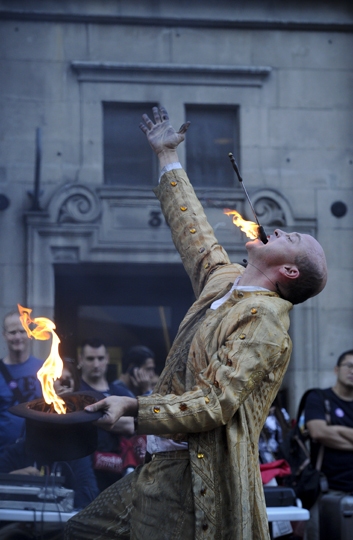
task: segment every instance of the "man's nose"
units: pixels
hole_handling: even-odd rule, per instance
[[[275,231],[274,231],[276,235],[276,236],[280,236],[286,233],[280,229],[275,229]]]

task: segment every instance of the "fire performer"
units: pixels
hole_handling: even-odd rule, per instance
[[[100,409],[104,414],[98,425],[109,428],[123,415],[136,417],[136,432],[149,434],[147,450],[151,455],[150,461],[106,490],[89,506],[68,522],[66,539],[130,538],[149,540],[176,539],[215,539],[260,540],[269,538],[267,515],[258,461],[258,439],[271,405],[279,389],[290,360],[289,313],[293,305],[317,294],[324,288],[327,277],[325,255],[319,243],[309,235],[276,230],[265,245],[258,239],[247,242],[248,267],[231,263],[225,251],[219,244],[189,181],[178,160],[176,148],[183,140],[189,124],[184,124],[178,132],[171,126],[166,109],[153,107],[154,123],[146,114],[140,127],[157,155],[161,166],[161,181],[155,191],[172,233],[173,239],[192,282],[196,299],[181,324],[154,392],[151,396],[128,398],[109,397],[87,409],[93,411]]]

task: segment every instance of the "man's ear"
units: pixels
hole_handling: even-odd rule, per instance
[[[288,279],[296,279],[298,278],[300,273],[299,270],[296,265],[292,264],[287,264],[279,268],[279,273],[283,276]]]

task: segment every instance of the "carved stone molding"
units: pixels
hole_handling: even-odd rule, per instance
[[[289,228],[295,226],[301,229],[307,229],[307,232],[315,230],[315,224],[316,220],[311,218],[299,220],[294,217],[291,207],[283,195],[278,191],[270,189],[262,189],[256,191],[251,194],[251,199],[255,210],[261,224],[265,226]],[[247,218],[251,219],[251,211],[247,210]]]
[[[61,263],[65,262],[74,263],[79,263],[79,247],[51,247],[51,251],[54,263]]]
[[[55,222],[60,223],[91,223],[97,221],[101,214],[101,205],[100,200],[96,193],[85,185],[73,184],[66,184],[59,189],[54,195],[49,206],[49,213]]]
[[[148,84],[177,84],[219,86],[262,86],[263,80],[270,75],[272,68],[267,66],[196,65],[164,63],[159,64],[153,63],[139,63],[133,64],[113,62],[71,61],[71,67],[76,72],[79,82],[108,82]]]

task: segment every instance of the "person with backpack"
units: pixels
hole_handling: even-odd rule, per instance
[[[346,495],[353,492],[353,363],[353,349],[344,352],[339,356],[334,370],[337,378],[334,386],[321,391],[313,390],[307,397],[305,407],[305,422],[311,438],[313,442],[312,447],[312,463],[320,445],[324,445],[324,450],[321,471],[326,476],[328,484],[328,494]],[[321,495],[310,511],[311,516],[306,529],[306,540],[319,540],[320,536],[319,517],[319,511]],[[330,412],[330,418],[328,421],[327,408]]]
[[[18,439],[24,435],[25,423],[24,419],[10,413],[8,409],[16,404],[30,401],[34,399],[42,397],[42,391],[40,383],[37,377],[37,373],[42,366],[43,361],[35,357],[30,354],[30,339],[27,335],[26,331],[22,325],[18,311],[12,311],[5,315],[3,322],[3,337],[6,343],[8,351],[4,358],[0,362],[0,450],[9,444],[13,444]]]

